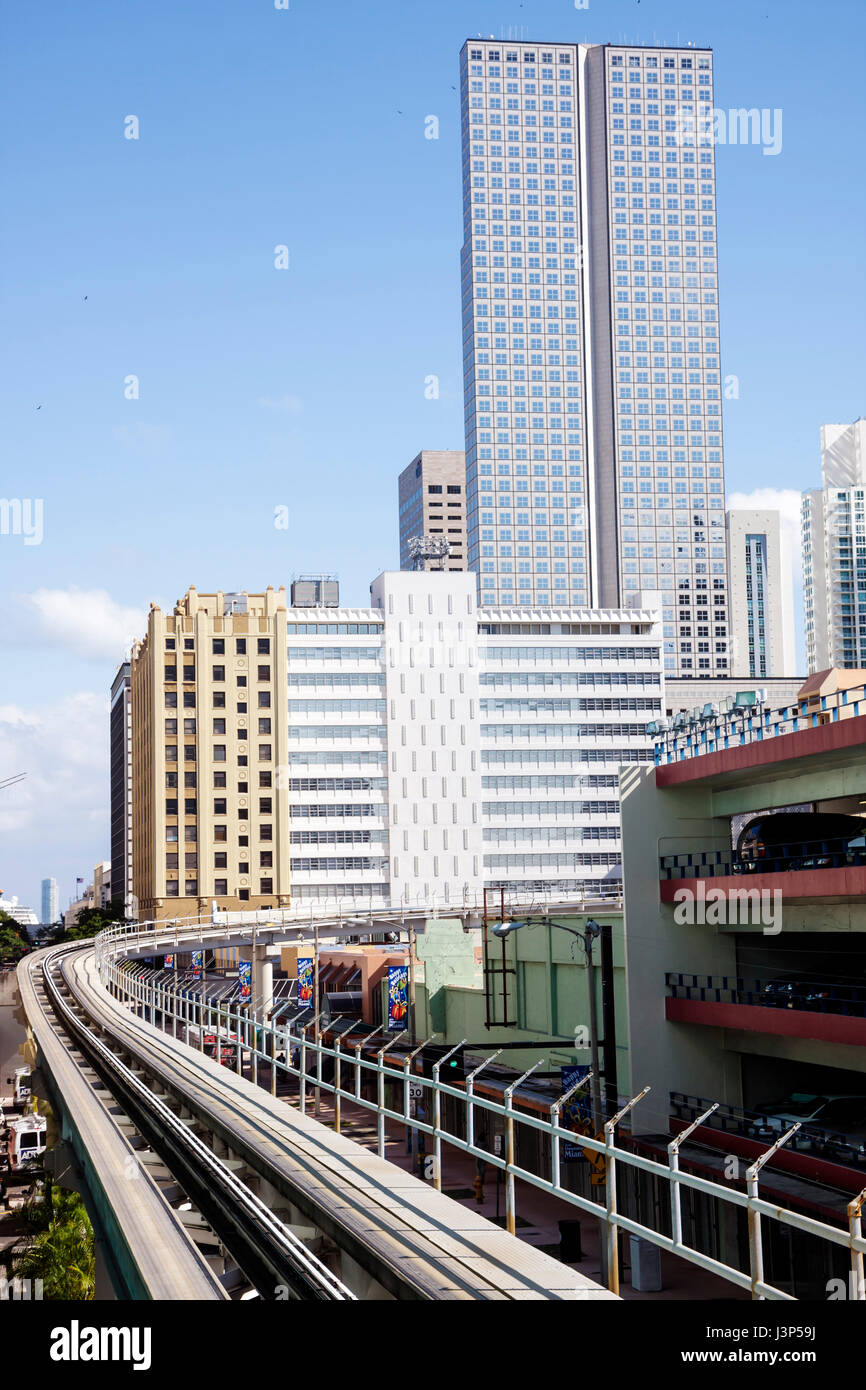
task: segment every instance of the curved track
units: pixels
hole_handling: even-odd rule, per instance
[[[73,1137],[73,1145],[88,1155],[88,1185],[105,1224],[109,1225],[117,1262],[130,1297],[163,1301],[226,1300],[231,1296],[196,1246],[179,1213],[171,1208],[150,1172],[141,1166],[129,1137],[118,1122],[117,1107],[105,1106],[97,1092],[98,1082],[87,1075],[75,1045],[59,1024],[42,973],[46,959],[57,959],[60,953],[56,948],[26,957],[17,970],[20,994],[42,1062],[48,1072]]]
[[[440,1300],[565,1300],[614,1297],[593,1281],[499,1229],[494,1224],[344,1136],[339,1135],[134,1015],[99,982],[94,947],[71,953],[64,965],[64,976],[77,1003],[110,1042],[135,1058],[206,1127],[308,1220],[328,1236],[348,1260],[365,1272],[376,1288],[366,1296]]]

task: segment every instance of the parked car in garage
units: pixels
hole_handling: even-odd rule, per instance
[[[775,1133],[782,1132],[798,1121],[806,1128],[821,1130],[839,1140],[844,1139],[855,1140],[858,1144],[866,1140],[866,1095],[854,1094],[839,1094],[793,1093],[787,1097],[756,1106],[755,1110]]]

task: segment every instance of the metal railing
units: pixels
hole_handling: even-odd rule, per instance
[[[783,976],[768,979],[699,975],[677,972],[667,972],[665,978],[672,997],[712,1002],[750,1005],[777,1009],[784,1008],[862,1018],[866,1017],[866,987],[815,981],[794,980]]]
[[[150,1022],[203,1047],[206,1030],[214,1034],[216,1057],[222,1054],[223,1041],[234,1050],[236,1073],[243,1076],[243,1053],[247,1054],[252,1083],[258,1084],[261,1065],[268,1067],[271,1094],[276,1097],[278,1073],[297,1079],[299,1109],[306,1113],[311,1089],[315,1099],[322,1091],[333,1096],[335,1129],[340,1132],[344,1100],[377,1116],[377,1153],[386,1157],[386,1122],[401,1125],[433,1141],[432,1178],[435,1189],[442,1191],[442,1143],[503,1173],[505,1180],[507,1231],[516,1233],[516,1181],[555,1197],[602,1222],[602,1234],[607,1244],[609,1289],[619,1291],[619,1230],[635,1235],[751,1293],[754,1299],[793,1300],[793,1295],[765,1281],[761,1237],[762,1218],[802,1231],[848,1251],[857,1297],[866,1301],[863,1267],[866,1242],[860,1231],[860,1199],[850,1206],[847,1230],[762,1200],[757,1187],[761,1159],[747,1171],[748,1192],[679,1169],[680,1135],[668,1145],[668,1165],[616,1144],[615,1132],[621,1120],[647,1094],[647,1087],[604,1125],[602,1135],[580,1135],[578,1142],[589,1159],[603,1169],[603,1198],[600,1203],[563,1185],[561,1144],[575,1144],[575,1131],[561,1124],[561,1111],[569,1093],[554,1098],[546,1114],[517,1109],[522,1100],[514,1095],[540,1063],[506,1086],[502,1102],[477,1092],[474,1082],[489,1057],[467,1077],[465,1089],[443,1082],[439,1072],[445,1057],[433,1064],[431,1078],[418,1074],[416,1060],[424,1043],[413,1047],[398,1066],[385,1058],[399,1036],[382,1036],[382,1027],[348,1042],[352,1032],[333,1035],[337,1020],[331,1020],[332,1046],[316,1036],[315,1018],[303,1024],[272,1022],[244,1010],[211,1002],[118,958],[97,941],[100,977],[114,996]],[[747,1211],[750,1272],[742,1271],[687,1244],[682,1237],[682,1187]],[[667,1235],[617,1210],[617,1168],[621,1164],[669,1184],[672,1235]],[[549,1172],[534,1172],[517,1162],[518,1129],[550,1141]],[[476,1114],[480,1111],[503,1128],[505,1153],[496,1154],[476,1142]],[[465,1136],[446,1129],[442,1121],[443,1100],[463,1106]],[[412,1112],[412,1088],[422,1088],[423,1116]],[[325,1059],[334,1065],[330,1078],[323,1075]]]
[[[866,687],[859,686],[820,697],[820,708],[815,707],[814,696],[774,711],[756,705],[736,706],[731,709],[686,720],[660,733],[652,731],[658,740],[654,745],[654,759],[656,766],[663,766],[731,748],[743,746],[815,727],[827,722],[838,722],[843,710],[850,716],[866,715]]]
[[[865,838],[859,834],[839,837],[794,841],[765,846],[764,854],[745,857],[731,849],[699,850],[659,857],[661,876],[668,880],[675,879],[791,872],[866,865],[866,842],[862,846],[854,842]]]

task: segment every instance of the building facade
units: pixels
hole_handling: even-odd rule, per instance
[[[437,451],[423,450],[399,476],[398,485],[400,568],[404,570],[431,569],[455,571],[466,569],[466,490],[465,457],[463,451]],[[418,555],[410,542],[427,538],[448,544],[447,552],[437,556]]]
[[[809,674],[832,667],[866,667],[866,483],[863,476],[866,465],[866,420],[860,418],[849,425],[837,424],[823,425],[821,431],[822,487],[804,492],[801,511],[807,665]]]
[[[123,903],[128,912],[133,912],[132,853],[132,736],[131,713],[131,668],[129,662],[124,662],[119,667],[112,684],[110,698],[110,840],[112,897]]]
[[[53,878],[46,878],[41,881],[41,923],[46,924],[56,923],[59,919],[59,898],[57,881]]]
[[[780,513],[769,510],[737,510],[727,512],[727,540],[729,561],[731,640],[731,676],[760,680],[769,677],[788,677],[795,674],[793,604],[793,561],[782,533]]]
[[[634,1113],[633,1131],[663,1154],[666,1140],[717,1102],[720,1108],[695,1135],[703,1167],[721,1171],[732,1154],[740,1160],[740,1173],[797,1119],[803,1128],[761,1176],[761,1193],[779,1193],[800,1208],[845,1222],[845,1203],[862,1189],[866,1114],[866,905],[866,861],[860,850],[866,790],[866,700],[845,671],[804,685],[795,716],[775,736],[758,721],[727,743],[715,739],[712,751],[649,768],[624,769],[621,779],[626,963],[632,1094],[648,1085],[653,1088]],[[746,873],[738,849],[741,829],[758,818],[765,847]],[[794,809],[799,827],[772,834],[772,817]]]
[[[469,40],[462,51],[464,234],[462,261],[468,553],[482,604],[622,607],[637,589],[662,591],[665,674],[712,676],[730,674],[719,344],[714,147],[707,121],[713,106],[712,55],[697,48],[645,48]],[[707,634],[695,634],[703,594],[713,597]]]
[[[444,910],[477,899],[484,885],[538,898],[591,897],[618,888],[620,849],[617,773],[621,763],[642,763],[652,758],[646,724],[663,713],[660,624],[650,601],[628,610],[478,608],[473,575],[386,573],[373,582],[371,609],[288,610],[288,765],[281,773],[289,801],[292,903],[436,904]]]
[[[222,909],[239,910],[285,906],[289,903],[287,799],[274,774],[286,761],[286,590],[269,588],[265,593],[199,593],[192,587],[169,614],[152,605],[146,637],[133,648],[131,663],[133,888],[140,918],[194,917],[210,912],[213,901]]]

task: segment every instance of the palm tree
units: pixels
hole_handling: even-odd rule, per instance
[[[93,1230],[82,1199],[78,1193],[56,1186],[49,1179],[41,1198],[29,1204],[23,1213],[30,1235],[26,1249],[15,1263],[14,1275],[43,1280],[43,1297],[52,1300],[93,1300],[95,1285],[95,1263]]]

